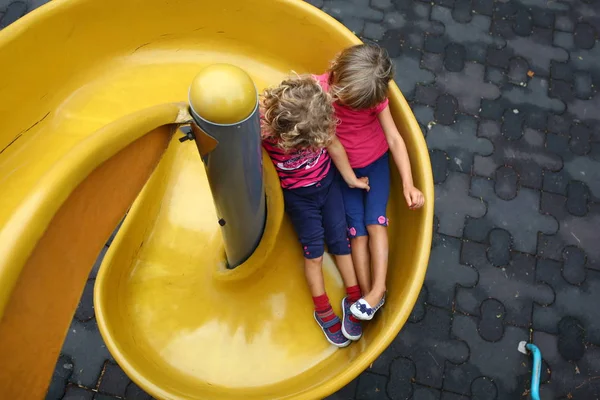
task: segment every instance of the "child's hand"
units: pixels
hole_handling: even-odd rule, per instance
[[[368,191],[370,190],[369,181],[368,177],[360,177],[362,178],[357,178],[353,183],[349,183],[349,187],[351,188],[355,188],[364,189]]]
[[[404,189],[404,195],[409,209],[413,210],[423,207],[425,199],[421,191],[413,186],[408,188]]]

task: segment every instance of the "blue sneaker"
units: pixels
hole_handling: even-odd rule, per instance
[[[362,328],[360,322],[355,322],[350,319],[351,314],[350,310],[351,304],[345,296],[342,300],[342,308],[343,312],[342,325],[342,332],[344,336],[348,339],[355,341],[359,340],[362,335]]]
[[[378,304],[374,307],[372,307],[362,298],[353,304],[350,308],[351,313],[358,319],[363,320],[371,320],[376,312],[385,304],[385,298],[386,296],[385,293]]]
[[[333,334],[329,329],[336,324],[341,322],[339,317],[335,316],[332,320],[325,322],[320,319],[315,310],[314,314],[314,318],[321,328],[325,336],[329,343],[340,348],[348,346],[351,342],[344,335],[341,330]]]

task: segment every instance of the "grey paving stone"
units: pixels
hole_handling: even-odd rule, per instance
[[[478,334],[478,321],[473,317],[456,315],[452,324],[452,332],[455,337],[466,342],[470,349],[470,357],[467,363],[455,366],[448,364],[446,371],[446,378],[444,382],[444,389],[468,395],[474,381],[479,378],[485,377],[493,381],[498,390],[498,398],[506,399],[519,398],[522,392],[522,388],[519,384],[519,377],[528,375],[527,369],[515,347],[520,341],[528,340],[528,333],[526,329],[509,326],[505,326],[502,338],[495,342],[488,342]]]
[[[523,85],[528,83],[529,77],[528,79],[529,66],[528,61],[520,57],[513,57],[509,62],[509,68],[507,76],[509,82],[518,85]]]
[[[493,121],[485,120],[480,122],[477,136],[487,138],[494,144],[494,152],[486,157],[475,155],[474,162],[474,172],[479,175],[493,179],[498,168],[504,165],[513,167],[519,176],[519,183],[524,186],[538,189],[542,188],[543,183],[542,170],[559,171],[563,165],[561,157],[545,148],[545,135],[541,132],[527,128],[523,132],[523,136],[517,140],[509,140],[501,133],[499,124]]]
[[[600,59],[600,44],[596,44],[592,49],[588,50],[576,50],[570,51],[570,63],[576,70],[585,71],[597,71],[596,65],[597,66]]]
[[[590,204],[588,213],[582,217],[572,215],[568,213],[566,206],[566,198],[562,196],[546,192],[542,192],[541,205],[541,211],[549,214],[557,220],[560,227],[556,235],[542,234],[539,239],[538,252],[541,256],[550,258],[556,260],[561,260],[564,248],[568,246],[575,246],[582,249],[586,252],[588,268],[600,269],[600,248],[597,244],[598,235],[597,228],[600,223],[600,204],[594,203]]]
[[[586,280],[586,256],[584,251],[574,246],[567,246],[563,251],[563,257],[564,261],[563,268],[563,278],[572,285],[580,285]]]
[[[107,362],[104,367],[104,372],[98,388],[99,393],[115,396],[124,397],[127,389],[131,381],[123,371],[117,364],[111,362]]]
[[[390,378],[387,384],[387,394],[390,399],[410,399],[414,398],[415,394],[414,384],[416,371],[415,363],[410,358],[400,357],[392,360],[390,367]]]
[[[77,309],[75,313],[75,318],[81,322],[85,322],[93,319],[95,315],[94,310],[93,298],[94,286],[95,280],[88,280],[85,287]]]
[[[495,266],[488,260],[490,254],[486,252],[486,244],[471,242],[464,242],[461,254],[461,262],[471,265],[478,271],[479,280],[476,285],[470,288],[458,287],[457,292],[457,309],[470,315],[482,316],[481,304],[487,299],[492,298],[501,302],[505,310],[504,322],[521,327],[528,328],[531,322],[531,315],[534,304],[550,305],[554,300],[554,293],[550,286],[536,281],[535,276],[535,269],[536,261],[534,257],[526,254],[511,251],[510,261],[503,265]]]
[[[485,72],[485,81],[492,83],[499,87],[503,86],[507,81],[507,77],[502,69],[488,66]]]
[[[459,72],[451,72],[444,68],[444,57],[440,54],[424,54],[422,62],[424,67],[434,72],[436,77],[435,82],[436,87],[438,87],[440,92],[450,94],[457,99],[460,112],[473,115],[477,115],[480,108],[482,99],[488,99],[492,100],[497,99],[500,95],[500,89],[495,85],[485,81],[485,67],[481,64],[473,62],[468,62],[464,63],[464,68]]]
[[[386,30],[385,27],[378,23],[366,22],[363,29],[362,36],[363,36],[369,39],[377,41],[383,38]]]
[[[420,125],[424,128],[424,133],[426,137],[428,130],[428,125],[434,121],[434,114],[433,116],[434,111],[432,107],[420,105],[414,105],[412,108],[413,113]],[[418,84],[417,88],[421,87]]]
[[[408,2],[395,2],[395,9],[387,12],[384,17],[384,23],[387,30],[380,43],[387,48],[392,43],[402,43],[403,48],[419,50],[423,48],[426,34],[434,34],[438,35],[443,33],[444,29],[443,24],[429,19],[431,4]],[[394,57],[399,56],[399,53],[391,51],[389,56]]]
[[[116,400],[121,398],[104,394],[103,394],[97,393],[99,394],[95,394],[94,399],[95,400]]]
[[[470,173],[473,163],[473,157],[477,154],[484,156],[490,155],[493,151],[492,143],[487,138],[481,138],[476,136],[477,128],[477,122],[474,118],[464,115],[458,115],[456,124],[448,126],[438,124],[431,127],[427,135],[427,144],[430,149],[437,149],[445,151],[451,159],[450,168],[455,171]]]
[[[152,400],[151,396],[145,392],[138,386],[134,382],[130,382],[130,383],[127,387],[124,398],[128,400]],[[351,384],[349,384],[344,388],[351,387]],[[340,398],[336,400],[342,400]],[[335,398],[329,399],[334,400]]]
[[[14,1],[8,5],[0,19],[0,30],[11,24],[21,17],[27,13],[27,3],[19,1]]]
[[[566,50],[558,47],[553,46],[552,39],[552,33],[550,30],[534,27],[531,37],[516,37],[506,42],[507,49],[511,50],[514,54],[526,59],[534,72],[538,75],[548,76],[550,69],[550,64],[552,60],[563,62],[568,60],[569,56]]]
[[[401,55],[392,60],[396,70],[400,73],[396,73],[395,80],[405,97],[410,98],[414,95],[415,85],[418,84],[426,84],[431,83],[434,79],[434,74],[427,70],[419,68],[421,55],[418,51],[407,50]]]
[[[72,385],[69,385],[64,396],[61,400],[92,400],[94,397],[94,392],[90,390]]]
[[[349,18],[356,18],[378,22],[383,19],[383,12],[370,8],[369,1],[357,0],[349,0],[345,1],[337,0],[330,0],[332,1],[325,0],[322,9],[324,11],[335,18],[344,21]]]
[[[575,28],[574,37],[574,42],[578,48],[588,50],[594,47],[596,40],[597,34],[592,26],[584,22],[577,24]]]
[[[392,9],[394,5],[391,0],[371,0],[371,5],[373,8],[385,11]]]
[[[530,12],[527,9],[519,8],[513,18],[513,29],[516,34],[520,36],[527,36],[531,35],[533,26],[533,18]]]
[[[559,351],[559,337],[544,332],[534,331],[533,336],[533,341],[543,354],[543,358],[546,365],[551,374],[551,379],[543,384],[540,389],[541,398],[546,399],[592,399],[597,398],[600,391],[600,381],[592,378],[600,374],[600,349],[595,346],[586,345],[586,350],[581,360],[576,363],[570,362],[562,357]]]
[[[324,0],[305,0],[305,1],[314,6],[318,8],[322,8],[324,4]]]
[[[472,267],[462,263],[460,259],[461,246],[462,242],[458,239],[444,235],[436,234],[434,238],[431,253],[428,272],[425,279],[425,285],[427,289],[427,304],[452,310],[455,294],[456,287],[472,287],[477,283],[478,277],[477,271]]]
[[[435,119],[437,123],[444,125],[450,125],[454,124],[456,115],[458,110],[458,101],[454,97],[449,94],[441,94],[436,100],[436,104],[434,114]]]
[[[509,201],[502,200],[495,194],[493,181],[484,178],[474,177],[471,183],[470,195],[480,198],[487,203],[487,215],[477,220],[469,219],[465,227],[465,237],[472,240],[483,241],[491,229],[498,227],[508,230],[514,239],[514,246],[517,251],[526,252],[532,254],[536,254],[537,236],[539,231],[550,236],[558,231],[557,219],[539,212],[540,192],[526,188],[521,188],[517,196]]]
[[[473,0],[472,3],[473,11],[479,14],[490,16],[492,16],[494,7],[494,1],[492,0]]]
[[[436,185],[435,192],[435,196],[436,205],[435,212],[439,220],[439,225],[438,232],[447,235],[458,237],[462,237],[466,215],[473,218],[480,218],[484,216],[486,212],[486,204],[479,199],[469,196],[470,177],[466,174],[455,172],[450,172],[443,183]]]
[[[568,104],[568,108],[569,112],[576,116],[580,121],[592,120],[596,122],[600,121],[600,114],[596,111],[600,109],[600,93],[597,93],[595,96],[588,100],[574,99]]]
[[[443,391],[442,394],[441,400],[467,400],[470,398],[469,397],[454,393],[450,392]]]
[[[558,15],[555,20],[555,29],[558,31],[573,32],[575,25],[574,21],[572,19],[569,15]]]
[[[378,400],[385,397],[385,392],[387,383],[387,379],[386,377],[368,372],[365,372],[359,376],[356,392],[356,400]]]
[[[451,338],[449,334],[452,321],[451,312],[428,306],[423,320],[417,323],[408,323],[391,345],[398,355],[404,357],[414,363],[414,375],[411,375],[411,363],[404,361],[396,364],[392,363],[390,384],[401,377],[410,379],[414,377],[412,382],[439,389],[442,385],[444,366],[447,361],[457,365],[463,363],[469,359],[469,347],[462,341]],[[400,392],[400,388],[396,387],[394,392]],[[396,385],[406,387],[406,384]],[[422,334],[427,331],[427,335]],[[388,394],[390,391],[388,386]]]
[[[495,267],[500,267],[508,265],[511,261],[512,239],[509,232],[503,229],[497,228],[490,231],[489,238],[489,246],[486,252],[488,261]]]
[[[467,60],[484,62],[487,46],[504,47],[505,41],[501,38],[492,36],[488,33],[491,25],[491,18],[484,15],[473,15],[469,23],[461,23],[454,20],[452,13],[448,8],[437,6],[433,6],[431,15],[431,19],[442,23],[445,27],[444,35],[448,37],[449,41],[462,44],[466,50],[466,56]]]
[[[539,259],[536,271],[536,279],[547,284],[552,287],[555,293],[555,300],[550,306],[534,306],[533,319],[533,329],[558,335],[561,320],[566,317],[574,317],[580,321],[587,341],[596,345],[600,344],[600,320],[598,316],[598,310],[595,306],[600,296],[600,272],[588,269],[584,281],[576,285],[571,284],[564,278],[562,269],[563,265],[561,262],[548,259]]]
[[[588,188],[591,195],[592,199],[596,200],[600,199],[600,159],[596,154],[600,148],[594,143],[585,143],[581,136],[586,127],[574,129],[573,126],[570,131],[572,137],[570,138],[564,136],[552,134],[547,134],[547,148],[562,157],[565,166],[562,170],[552,173],[546,173],[544,176],[544,190],[555,193],[561,194],[566,196],[568,185],[574,181],[579,181],[585,183]],[[581,153],[585,153],[589,144],[591,156],[587,156],[577,155],[573,153],[573,149],[581,148]],[[576,143],[583,140],[584,143]],[[573,142],[574,146],[570,146]]]
[[[593,93],[593,83],[591,74],[584,72],[576,72],[574,75],[574,91],[576,96],[582,100],[586,100],[591,98]]]
[[[452,10],[452,16],[455,21],[462,23],[466,23],[470,22],[472,18],[471,1],[467,0],[456,0],[455,4]]]
[[[589,194],[588,187],[581,182],[576,181],[572,181],[569,185],[567,191],[568,195],[566,205],[567,211],[572,215],[582,217],[586,215],[589,211],[588,206]]]
[[[74,368],[70,381],[76,384],[95,388],[105,361],[112,358],[105,345],[99,332],[95,319],[84,323],[80,322],[75,319],[72,322],[63,347],[62,352],[73,360]]]
[[[66,391],[68,381],[73,371],[73,363],[71,359],[64,355],[60,355],[57,361],[53,375],[46,396],[45,400],[57,400],[62,399]]]
[[[553,44],[558,47],[560,47],[568,51],[575,49],[574,37],[572,33],[567,32],[555,31],[554,36]]]
[[[496,170],[495,179],[495,191],[497,196],[504,200],[510,200],[516,197],[519,183],[519,176],[515,169],[505,165],[505,166],[500,167]]]
[[[553,112],[560,113],[564,111],[565,107],[564,103],[559,100],[548,97],[548,81],[534,76],[530,81],[526,88],[522,87],[511,87],[502,92],[502,98],[506,99],[516,106],[523,105],[529,105],[539,107]]]

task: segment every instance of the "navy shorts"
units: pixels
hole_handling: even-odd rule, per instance
[[[354,189],[350,188],[346,185],[342,185],[342,190],[348,228],[349,237],[368,236],[367,225],[377,225],[388,226],[389,221],[386,214],[387,205],[390,192],[390,183],[389,154],[387,151],[384,155],[366,167],[353,169],[358,178],[364,177],[368,177],[370,189],[368,192],[363,189]]]
[[[320,182],[312,186],[294,189],[283,189],[283,193],[286,211],[289,216],[303,248],[304,258],[311,259],[321,257],[324,253],[324,243],[326,243],[330,253],[334,255],[346,255],[351,253],[350,244],[347,234],[346,215],[339,181],[335,176],[337,172],[332,164],[329,174]]]

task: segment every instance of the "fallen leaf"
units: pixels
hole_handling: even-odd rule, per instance
[[[534,71],[528,70],[527,74],[528,78],[529,76],[530,78],[534,76],[536,74],[533,72]]]

